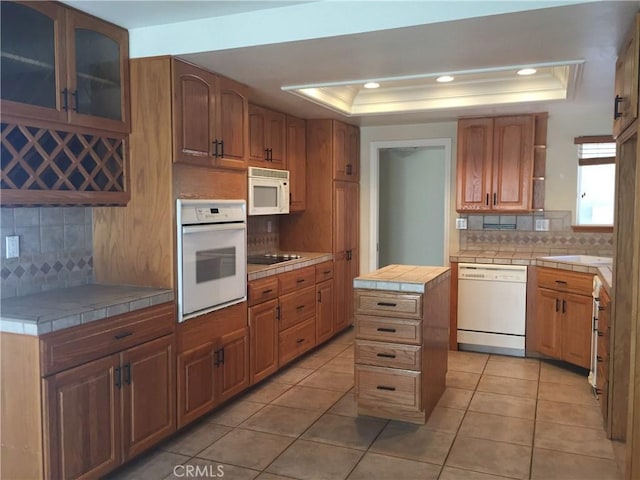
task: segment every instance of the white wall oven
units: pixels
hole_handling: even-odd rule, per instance
[[[246,300],[246,204],[244,200],[197,200],[177,199],[177,247],[178,269],[178,322],[241,302]]]

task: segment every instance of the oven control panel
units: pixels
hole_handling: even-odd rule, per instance
[[[236,222],[246,222],[246,205],[244,201],[213,201],[191,200],[179,200],[180,224],[185,225]]]

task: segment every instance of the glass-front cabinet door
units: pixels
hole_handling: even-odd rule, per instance
[[[69,79],[69,88],[70,118],[71,123],[125,132],[129,131],[129,115],[127,98],[129,93],[128,52],[128,36],[127,31],[71,9],[67,14],[67,64]]]
[[[3,114],[36,117],[41,119],[57,121],[66,121],[67,113],[64,109],[64,100],[61,96],[61,85],[65,82],[63,36],[65,10],[59,5],[49,2],[35,2],[19,3],[3,0],[0,4],[1,13],[0,74],[1,81],[0,92]]]

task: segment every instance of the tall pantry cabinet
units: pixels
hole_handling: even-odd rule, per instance
[[[298,214],[290,214],[280,222],[280,248],[285,249],[324,252],[332,252],[334,259],[335,306],[332,331],[336,332],[353,323],[353,279],[359,274],[359,183],[359,128],[334,120],[307,120],[306,210]]]

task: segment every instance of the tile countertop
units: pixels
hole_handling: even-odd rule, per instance
[[[24,296],[2,299],[0,306],[0,331],[5,332],[32,335],[40,335],[144,308],[174,300],[173,290],[122,285],[91,284],[43,292]]]
[[[412,266],[408,265],[390,265],[370,273],[362,275],[354,279],[354,288],[417,293],[424,293],[427,288],[449,278],[450,268],[446,267]]]
[[[605,289],[610,293],[612,284],[612,258],[608,257],[581,255],[548,255],[537,252],[512,252],[490,251],[461,251],[450,256],[450,262],[473,263],[527,265],[554,268],[598,275],[602,281]]]
[[[247,264],[247,271],[248,281],[256,280],[265,277],[282,273],[333,260],[333,256],[331,253],[309,252],[291,252],[289,251],[285,253],[302,256],[300,258],[291,260],[272,265]]]

